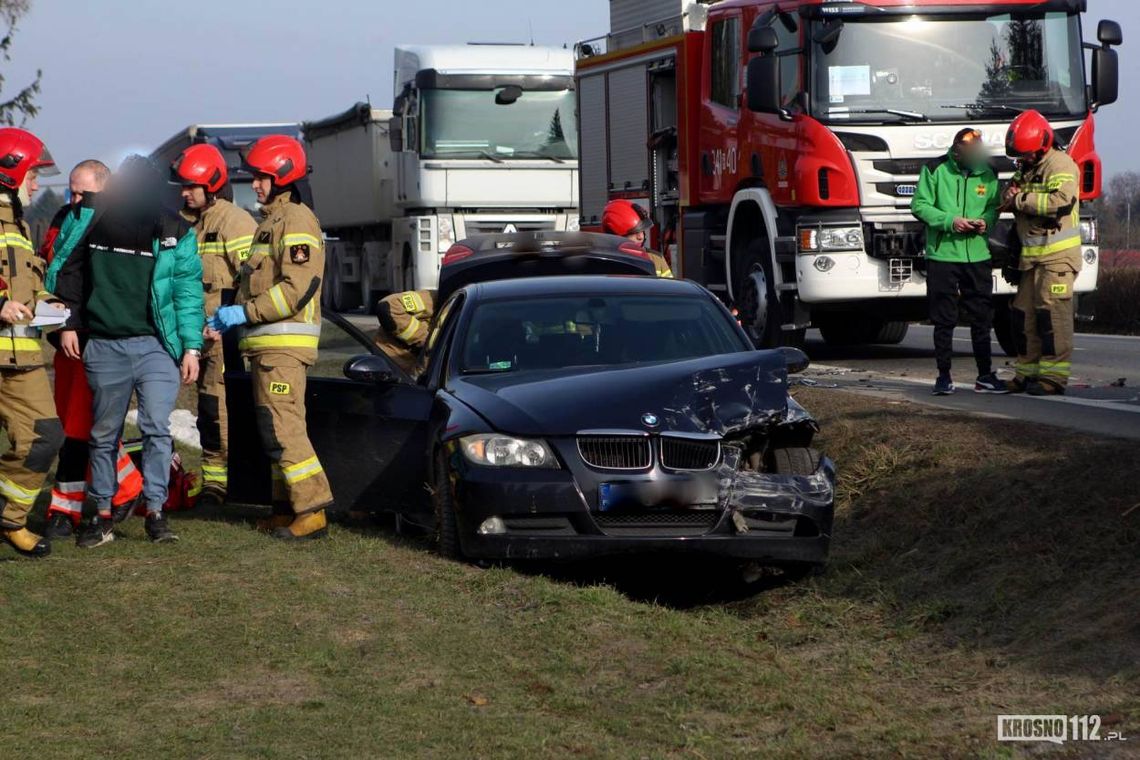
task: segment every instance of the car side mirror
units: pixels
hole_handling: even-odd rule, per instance
[[[762,55],[751,59],[747,64],[746,73],[747,106],[753,112],[774,114],[781,113],[780,94],[780,61],[776,55]]]
[[[798,348],[785,346],[777,349],[783,354],[788,374],[799,374],[806,370],[810,365],[810,361],[806,353]]]
[[[1098,108],[1116,102],[1119,88],[1119,64],[1117,51],[1109,47],[1103,47],[1092,50],[1092,85],[1094,106]]]
[[[343,373],[348,379],[363,383],[376,384],[396,383],[398,379],[392,371],[391,366],[385,358],[374,354],[367,354],[350,358],[343,367]]]

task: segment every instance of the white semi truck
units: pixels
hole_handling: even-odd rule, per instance
[[[441,257],[453,242],[475,234],[578,229],[578,157],[572,51],[566,49],[534,46],[473,44],[445,46],[397,46],[395,53],[394,103],[391,111],[360,102],[344,113],[303,125],[315,207],[326,235],[325,307],[340,311],[372,306],[386,292],[436,287]]]

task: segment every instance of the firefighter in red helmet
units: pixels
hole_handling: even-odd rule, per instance
[[[285,135],[268,135],[258,140],[243,158],[254,178],[253,188],[263,209],[248,259],[242,264],[236,305],[220,307],[208,323],[211,328],[220,331],[244,325],[238,345],[251,364],[257,423],[268,456],[274,464],[274,517],[261,525],[279,539],[294,540],[319,538],[327,534],[326,510],[334,503],[329,481],[309,439],[306,426],[305,399],[306,370],[316,362],[321,327],[320,301],[324,254],[320,224],[307,204],[307,160],[300,142]]]
[[[1070,376],[1073,341],[1073,286],[1081,267],[1078,170],[1072,158],[1054,145],[1054,133],[1048,121],[1038,111],[1028,110],[1019,115],[1009,127],[1006,138],[1006,153],[1021,164],[1004,196],[1004,208],[1013,212],[1022,250],[1015,277],[1018,288],[1011,310],[1017,353],[1016,376],[1009,386],[1012,392],[1027,392],[1032,395],[1063,395]]]
[[[221,196],[228,182],[228,168],[221,152],[211,144],[195,144],[184,150],[171,166],[171,181],[182,186],[183,216],[194,225],[203,266],[203,282],[206,316],[213,315],[224,302],[232,303],[232,294],[237,285],[238,273],[244,261],[249,258],[256,223],[250,214]],[[228,482],[228,429],[222,344],[218,333],[207,328],[205,349],[200,361],[197,426],[200,435],[202,451],[200,486],[202,500],[218,504],[225,502]]]
[[[645,248],[647,234],[653,225],[648,213],[643,207],[626,199],[617,199],[609,202],[603,212],[602,223],[604,231],[609,234],[625,237],[636,244]],[[653,263],[658,277],[674,278],[669,263],[662,254],[646,249],[646,253]]]
[[[63,441],[63,430],[56,412],[42,353],[39,329],[28,326],[38,302],[60,304],[44,287],[44,262],[35,253],[22,210],[38,187],[37,174],[59,173],[41,141],[27,130],[2,127],[0,133],[0,236],[7,254],[0,259],[0,420],[8,431],[9,447],[0,458],[0,540],[25,557],[41,557],[50,553],[50,542],[26,529],[27,518]]]

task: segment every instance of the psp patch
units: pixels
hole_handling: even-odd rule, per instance
[[[1051,294],[1056,295],[1065,295],[1068,291],[1068,285],[1064,283],[1057,283],[1051,285]]]
[[[310,246],[307,244],[298,244],[290,247],[290,255],[291,261],[295,264],[302,264],[307,263],[310,259]]]
[[[272,382],[269,387],[270,393],[274,395],[289,395],[291,392],[291,387],[289,383],[276,382]]]

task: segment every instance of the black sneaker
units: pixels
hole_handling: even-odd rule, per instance
[[[112,519],[114,524],[119,524],[134,514],[136,509],[143,501],[145,497],[140,493],[136,498],[128,502],[112,507]]]
[[[77,537],[76,543],[79,548],[90,549],[101,546],[114,540],[113,523],[111,519],[95,516],[81,525]]]
[[[955,393],[955,387],[949,375],[941,375],[937,378],[931,395],[940,396],[947,396]]]
[[[987,394],[1007,394],[1011,392],[1006,383],[998,378],[993,372],[978,376],[975,383],[974,390],[976,393]]]
[[[157,543],[175,542],[179,540],[177,535],[170,530],[167,520],[164,514],[160,513],[148,513],[145,523],[145,530],[148,537],[152,542]]]
[[[45,537],[49,539],[64,539],[72,536],[74,532],[74,527],[70,516],[61,512],[56,512],[51,517],[45,530]]]

